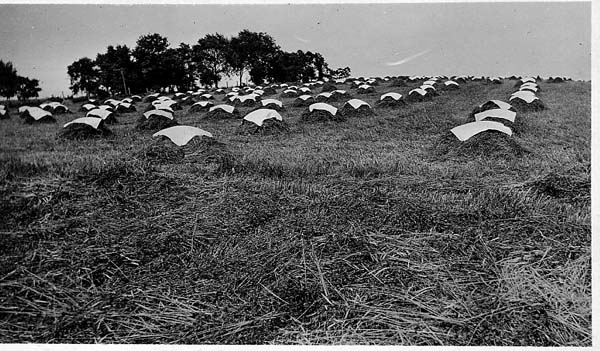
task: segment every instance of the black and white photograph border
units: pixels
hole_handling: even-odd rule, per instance
[[[346,1],[233,1],[41,2],[1,1],[0,10],[0,182],[0,348],[8,350],[155,349],[351,349],[494,348],[515,350],[548,347],[566,349],[597,348],[597,282],[598,191],[597,184],[598,113],[599,5],[575,1],[381,1],[373,3]]]

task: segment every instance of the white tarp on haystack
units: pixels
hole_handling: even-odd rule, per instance
[[[212,134],[199,128],[191,126],[175,126],[158,131],[152,135],[153,137],[164,136],[168,137],[170,140],[178,146],[183,146],[187,144],[190,140],[197,136],[206,136],[212,138]]]

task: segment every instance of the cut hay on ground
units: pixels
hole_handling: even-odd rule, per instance
[[[513,106],[516,111],[521,112],[531,112],[545,110],[546,106],[544,105],[540,99],[533,100],[531,103],[527,103],[527,102],[517,97],[511,100],[510,99],[510,104]]]
[[[256,134],[263,135],[270,135],[281,134],[290,132],[290,127],[285,121],[281,121],[271,118],[264,121],[261,127],[251,121],[243,120],[240,126],[236,129],[236,133],[242,135],[252,135]]]
[[[29,124],[48,123],[56,123],[57,121],[52,115],[48,115],[40,118],[36,120],[29,114],[29,110],[28,112],[27,110],[22,113],[21,113],[20,117],[23,119],[25,124]]]
[[[58,134],[58,138],[62,139],[75,140],[80,140],[111,136],[113,133],[109,129],[105,127],[103,120],[96,129],[91,126],[87,124],[81,123],[74,123],[69,125],[61,130]]]
[[[366,105],[362,105],[355,109],[350,104],[346,104],[338,110],[338,114],[344,118],[358,117],[361,118],[370,117],[375,115],[374,111],[370,107]]]
[[[153,115],[148,118],[142,115],[138,120],[135,128],[139,130],[157,131],[168,128],[174,126],[179,125],[175,119],[170,119],[166,117],[158,115]]]
[[[330,121],[334,121],[338,122],[345,121],[345,117],[338,114],[334,115],[326,111],[315,109],[316,110],[303,112],[300,119],[301,122],[317,122]]]
[[[448,132],[439,138],[435,143],[431,152],[436,156],[461,157],[481,157],[504,158],[519,157],[530,152],[523,147],[512,137],[497,131],[486,131],[475,135],[462,143],[453,133]]]
[[[562,172],[556,171],[550,173],[540,178],[528,183],[529,187],[541,193],[551,197],[562,199],[572,202],[583,201],[591,201],[591,171],[590,164],[581,166],[574,167]]]

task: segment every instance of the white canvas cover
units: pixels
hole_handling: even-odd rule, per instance
[[[345,81],[345,79],[335,79],[335,83],[338,84],[343,84]]]
[[[225,90],[221,88],[220,88],[216,90],[215,89],[215,93],[221,93],[225,92]]]
[[[172,100],[170,97],[164,96],[160,96],[155,100],[161,101]]]
[[[94,128],[94,129],[98,129],[98,127],[102,120],[101,118],[93,117],[81,117],[83,118],[78,118],[70,122],[66,123],[63,127],[65,128],[70,125],[73,124],[86,124]]]
[[[323,110],[329,112],[334,115],[337,113],[337,109],[333,106],[329,104],[323,103],[314,103],[316,104],[311,104],[309,107],[309,111],[311,112],[314,110]]]
[[[232,92],[238,92],[240,89],[241,88],[235,87],[233,89],[232,87]]]
[[[371,88],[371,86],[367,84],[362,84],[364,85],[361,85],[357,88],[360,89],[367,89]]]
[[[43,109],[44,109],[48,106],[50,106],[50,104],[48,103],[43,103],[38,106]]]
[[[151,110],[149,111],[148,111],[143,114],[146,119],[150,118],[150,117],[155,115],[165,117],[172,120],[174,119],[173,114],[172,112],[161,110]]]
[[[301,87],[299,90],[302,92],[311,92],[311,90],[309,88],[305,87]]]
[[[252,122],[259,126],[262,126],[263,122],[268,119],[274,118],[280,121],[284,120],[282,117],[277,111],[270,109],[258,109],[246,115],[243,119]]]
[[[256,89],[255,91],[254,89],[254,93],[260,96],[262,96],[264,94],[264,90],[260,89]]]
[[[284,88],[288,87],[288,84],[284,83],[283,83],[278,87]]]
[[[281,101],[274,99],[266,99],[261,101],[262,106],[265,106],[272,103],[278,105],[280,107],[284,106],[283,105]]]
[[[309,99],[313,97],[310,95],[302,95],[297,98],[300,99],[304,101],[308,100]]]
[[[501,123],[492,121],[477,121],[458,126],[450,130],[460,141],[465,141],[469,139],[475,135],[485,131],[492,130],[499,131],[508,135],[512,137],[512,130]]]
[[[0,110],[6,110],[6,109],[5,105],[0,105]]]
[[[296,90],[297,92],[298,88],[296,85],[291,85],[293,86],[289,86],[288,89],[295,90]]]
[[[166,111],[172,113],[174,113],[174,111],[170,106],[162,105],[159,104],[154,106],[156,110]]]
[[[437,83],[435,80],[428,80],[424,82],[423,85],[430,85],[432,86]]]
[[[420,86],[421,89],[426,90],[434,90],[435,92],[436,88],[430,85],[429,85],[424,84]]]
[[[152,93],[154,94],[150,94],[146,97],[152,97],[159,98],[157,97],[161,94],[157,93]]]
[[[209,112],[219,109],[228,113],[233,113],[234,109],[234,107],[230,105],[225,104],[222,104],[211,107],[209,110]]]
[[[240,94],[237,92],[230,92],[225,95],[228,97],[238,96]]]
[[[240,96],[236,97],[238,98],[240,102],[244,102],[248,100],[256,101],[256,100],[258,97],[259,96],[253,93],[252,94]]]
[[[114,107],[113,107],[109,105],[101,105],[97,107],[97,108],[106,110],[113,111]]]
[[[138,95],[134,95],[130,97],[133,99],[137,99],[141,100],[141,96]]]
[[[333,94],[328,92],[324,92],[317,95],[318,96],[323,96],[327,98],[330,98],[332,95]]]
[[[516,116],[516,112],[505,109],[491,109],[475,114],[474,116],[476,121],[480,121],[486,119],[484,118],[492,117],[505,119],[513,123],[514,123]]]
[[[87,111],[89,111],[97,108],[96,105],[90,104],[85,104],[81,107]]]
[[[209,99],[213,97],[211,94],[202,94],[201,96],[204,98]]]
[[[118,105],[118,106],[122,106],[126,108],[127,109],[131,108],[131,103],[121,102]]]
[[[151,103],[155,106],[160,105],[169,107],[177,103],[176,101],[169,99],[165,100],[156,100]]]
[[[393,99],[398,101],[399,100],[402,98],[402,95],[398,93],[392,92],[388,92],[390,93],[383,94],[380,98],[381,101],[387,97],[391,97]]]
[[[123,99],[122,98],[121,103],[126,103],[130,104],[134,101],[133,100],[132,98],[128,98],[128,97]]]
[[[20,113],[24,112],[30,108],[32,107],[29,106],[21,106],[20,108],[19,106],[18,112]]]
[[[343,105],[349,104],[354,108],[352,109],[357,109],[361,106],[365,105],[369,107],[370,108],[371,106],[367,103],[366,102],[359,99],[352,99],[348,101]]]
[[[205,107],[209,105],[213,105],[213,103],[209,101],[199,101],[201,102],[197,102],[192,105],[193,106],[198,106]]]
[[[287,89],[282,92],[287,94],[290,93],[292,93],[297,94],[298,92],[298,91],[291,89]]]
[[[528,103],[530,103],[538,99],[536,96],[532,95],[521,94],[519,95],[514,95],[510,97],[509,101],[511,101],[514,99],[518,98]]]
[[[52,114],[50,112],[46,111],[41,108],[37,107],[30,107],[26,109],[28,111],[30,116],[36,121],[47,116],[52,116]]]
[[[445,86],[449,86],[451,85],[458,86],[460,85],[456,82],[451,80],[444,82]]]
[[[113,99],[108,99],[104,101],[104,104],[109,105],[116,106],[120,101]]]
[[[344,90],[335,90],[331,93],[344,94],[346,94],[346,91]]]
[[[109,117],[112,113],[113,112],[104,109],[100,109],[99,108],[91,110],[86,114],[86,117],[94,117],[99,118],[103,120]]]
[[[183,146],[187,144],[190,140],[197,136],[202,136],[213,137],[212,134],[199,128],[191,126],[174,126],[159,131],[153,134],[153,137],[164,136],[168,137],[172,142],[178,146]]]
[[[180,92],[178,92],[173,95],[176,97],[181,97],[185,96],[185,94]]]
[[[483,104],[479,105],[479,107],[481,107],[486,104],[486,103],[491,102],[497,105],[499,107],[497,108],[508,110],[513,107],[511,105],[505,102],[498,100],[489,100],[489,101]]]
[[[420,88],[418,88],[411,90],[409,93],[409,95],[413,93],[417,93],[422,96],[424,96],[428,93],[426,91]]]
[[[536,82],[535,78],[531,77],[524,77],[526,78],[522,78],[521,80],[523,83],[530,82],[534,83]]]

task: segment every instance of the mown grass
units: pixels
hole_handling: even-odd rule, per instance
[[[138,156],[155,144],[149,133],[133,130],[139,113],[119,115],[119,124],[110,126],[115,138],[68,142],[55,138],[63,123],[80,115],[59,115],[57,125],[27,126],[16,116],[0,124],[0,193],[3,217],[0,223],[0,333],[2,342],[240,344],[347,344],[591,346],[590,173],[590,83],[541,84],[540,98],[549,108],[541,112],[519,113],[525,128],[515,140],[532,152],[516,157],[432,157],[432,145],[452,127],[464,122],[473,107],[489,99],[507,100],[515,82],[507,81],[499,86],[470,81],[457,91],[446,92],[429,102],[413,103],[394,109],[377,109],[375,116],[328,123],[298,123],[303,109],[290,107],[293,99],[284,99],[290,133],[281,135],[237,135],[238,121],[200,121],[201,114],[175,113],[180,123],[205,128],[227,147],[233,158],[232,168],[225,172],[184,161],[157,162]],[[377,93],[358,97],[374,105],[379,95],[391,90],[406,94],[413,86],[391,88],[384,84],[377,87]]]

